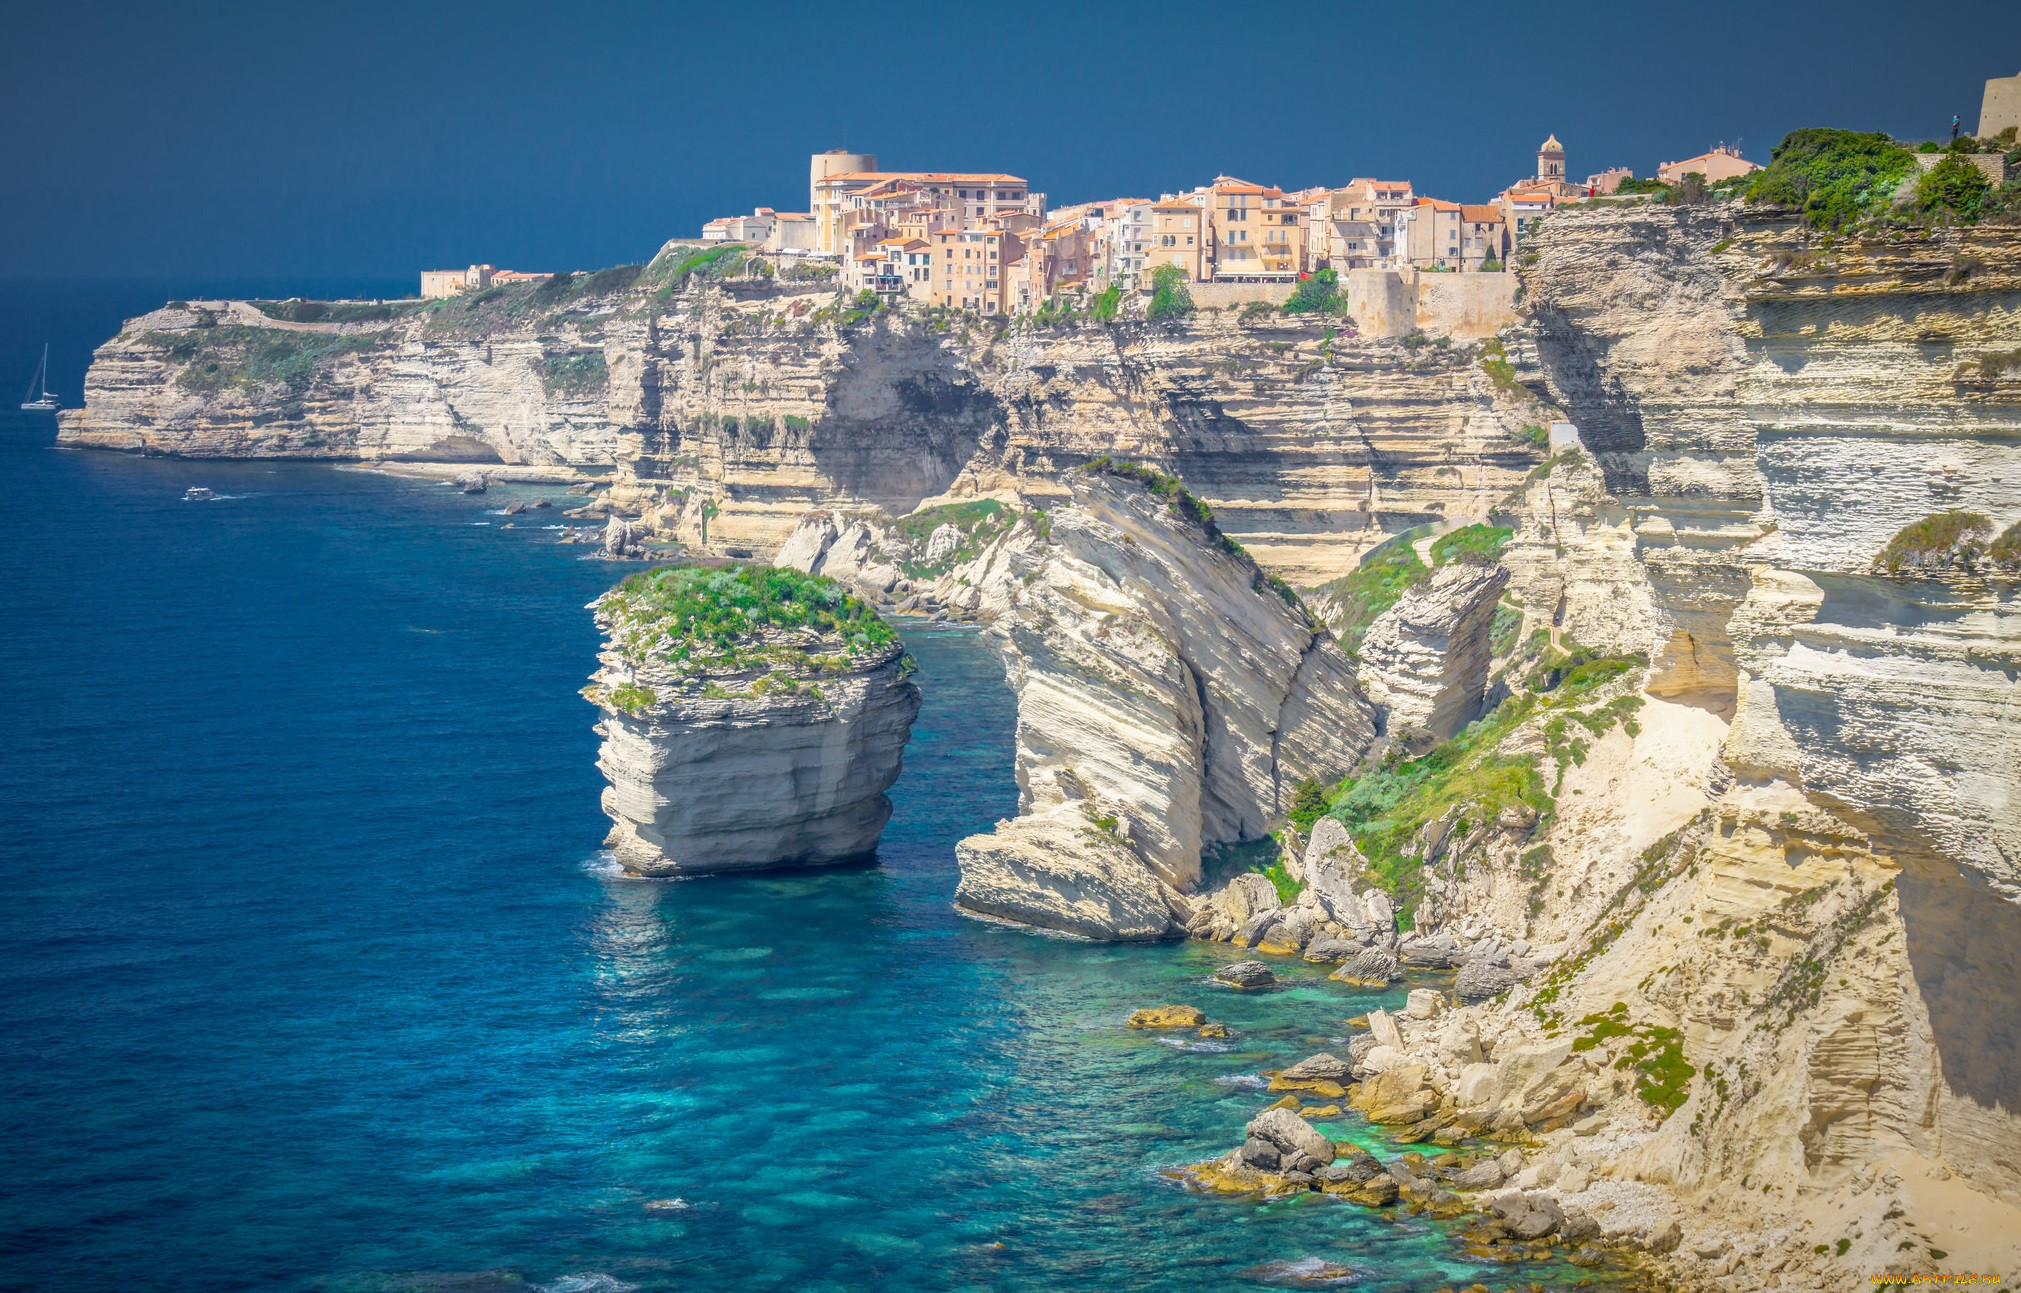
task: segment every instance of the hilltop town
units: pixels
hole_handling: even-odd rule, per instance
[[[1113,299],[1150,293],[1156,280],[1184,282],[1203,304],[1285,300],[1298,281],[1326,271],[1378,270],[1469,274],[1501,272],[1533,222],[1559,205],[1589,201],[1644,201],[1679,185],[1719,186],[1761,169],[1726,146],[1659,167],[1655,179],[1638,181],[1629,167],[1610,167],[1577,182],[1568,179],[1566,150],[1553,134],[1537,150],[1534,173],[1478,205],[1421,195],[1410,181],[1365,178],[1291,191],[1222,174],[1189,191],[1092,201],[1052,209],[1024,177],[996,172],[909,172],[881,170],[875,154],[833,150],[812,156],[806,212],[759,207],[750,214],[712,219],[700,231],[703,244],[743,244],[784,277],[837,280],[849,292],[989,315],[1023,314],[1113,291]],[[541,276],[474,264],[466,270],[424,271],[420,295],[435,298]]]

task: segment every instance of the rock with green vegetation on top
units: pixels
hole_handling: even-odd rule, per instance
[[[920,699],[897,631],[832,580],[764,566],[673,566],[634,574],[591,605],[605,637],[599,668],[585,693],[603,711],[599,765],[609,783],[601,802],[614,823],[606,842],[628,873],[662,876],[850,862],[872,856],[892,807],[885,793],[896,778]]]

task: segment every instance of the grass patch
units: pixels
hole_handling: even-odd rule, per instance
[[[1325,585],[1322,591],[1332,599],[1340,623],[1339,644],[1350,656],[1357,657],[1369,627],[1411,588],[1428,580],[1431,571],[1418,556],[1411,542],[1424,534],[1422,526],[1401,533],[1370,551],[1355,570]]]
[[[611,689],[607,698],[613,707],[637,718],[650,709],[657,699],[653,689],[634,683],[628,682]]]
[[[599,351],[571,354],[544,354],[536,365],[546,391],[552,395],[578,397],[603,393],[608,388],[608,368],[605,355]]]
[[[594,604],[614,647],[630,662],[662,662],[687,675],[758,668],[840,670],[895,646],[898,634],[869,607],[833,580],[772,567],[751,565],[708,568],[696,566],[661,567],[631,575]]]
[[[330,323],[385,322],[414,313],[426,307],[426,303],[418,300],[386,302],[321,301],[291,299],[276,301],[248,301],[249,305],[268,317],[281,321],[301,323]]]
[[[1892,575],[1928,574],[1948,570],[1972,572],[1986,554],[1993,524],[1985,515],[1961,510],[1952,510],[1927,516],[1900,529],[1874,561],[1876,571]]]
[[[1434,567],[1457,561],[1467,564],[1496,565],[1513,534],[1512,528],[1475,524],[1453,530],[1437,538],[1430,546]]]
[[[1588,1015],[1576,1025],[1587,1031],[1573,1042],[1574,1053],[1592,1050],[1611,1039],[1626,1038],[1630,1041],[1613,1066],[1617,1069],[1637,1072],[1636,1093],[1665,1119],[1683,1105],[1688,1097],[1688,1086],[1696,1070],[1683,1059],[1680,1030],[1629,1021],[1627,1003],[1616,1003],[1607,1013]]]
[[[933,578],[946,573],[957,565],[974,560],[1013,520],[1012,512],[994,498],[975,501],[943,505],[914,513],[898,520],[892,527],[906,538],[914,554],[897,563],[910,579]],[[949,524],[959,532],[960,544],[932,561],[924,556],[931,534]]]
[[[310,387],[326,366],[339,359],[374,349],[380,338],[376,335],[294,332],[252,327],[224,326],[183,333],[147,333],[142,339],[162,346],[168,359],[186,365],[175,381],[182,389],[208,395],[234,389],[250,393],[270,388],[282,388],[296,395]]]

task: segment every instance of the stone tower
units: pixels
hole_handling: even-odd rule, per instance
[[[823,252],[837,251],[835,225],[837,212],[832,194],[824,197],[821,185],[831,176],[876,171],[877,159],[874,154],[855,153],[838,149],[812,155],[810,171],[810,202],[808,210],[815,222],[816,250]]]
[[[2021,127],[2021,75],[2007,78],[1990,79],[1986,81],[1977,133],[1978,137],[1984,138],[1996,135],[2008,127]]]
[[[1546,182],[1561,183],[1565,181],[1565,150],[1553,134],[1546,140],[1537,152],[1537,180]]]

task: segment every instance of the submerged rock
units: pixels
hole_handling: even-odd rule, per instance
[[[1262,961],[1251,960],[1220,967],[1213,976],[1216,981],[1238,988],[1249,989],[1270,986],[1276,983],[1276,976]]]
[[[831,581],[760,567],[667,567],[637,574],[593,604],[606,641],[586,695],[602,709],[600,767],[608,781],[602,805],[614,824],[606,842],[627,872],[658,876],[847,862],[872,855],[892,808],[885,792],[896,778],[920,699],[903,645],[889,625]]]
[[[1130,1015],[1127,1026],[1134,1029],[1157,1029],[1199,1027],[1207,1023],[1204,1012],[1192,1006],[1164,1006],[1137,1010]]]

